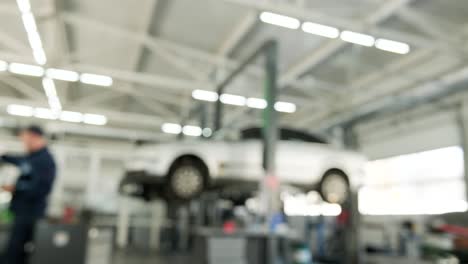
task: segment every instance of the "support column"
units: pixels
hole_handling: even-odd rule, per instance
[[[50,207],[48,213],[54,216],[61,217],[63,213],[63,210],[65,206],[65,199],[66,201],[64,186],[64,179],[65,171],[66,167],[67,153],[64,148],[58,146],[54,146],[53,149],[55,154],[57,167],[57,176],[54,185],[50,200],[51,202]]]
[[[278,177],[276,173],[276,155],[278,136],[279,132],[278,125],[278,114],[275,108],[275,104],[277,101],[277,66],[278,46],[277,42],[273,41],[267,44],[265,52],[265,58],[266,80],[264,90],[265,98],[267,105],[263,112],[263,165],[265,170],[266,176],[263,182],[263,190],[264,190],[267,203],[267,217],[270,218],[274,215],[280,212],[281,204],[279,190],[280,185]]]
[[[119,248],[126,248],[128,245],[129,228],[130,224],[130,207],[131,207],[129,198],[125,197],[122,197],[120,203],[118,216],[117,231],[116,241]]]
[[[156,201],[155,200],[151,206],[152,208],[152,220],[150,228],[150,248],[154,250],[159,250],[160,248],[160,232],[162,228],[164,223],[164,219],[166,219],[166,212],[165,203],[159,200]]]
[[[349,125],[343,126],[342,134],[343,138],[343,144],[345,148],[351,149],[355,150],[359,148],[359,143],[356,135],[354,131],[354,126],[351,124],[347,124]]]
[[[87,205],[93,204],[92,200],[98,190],[96,190],[98,183],[98,179],[100,175],[101,169],[101,161],[102,157],[100,153],[93,150],[90,156],[90,163],[88,175],[87,185],[85,197],[86,197],[86,201]]]
[[[468,105],[466,104],[461,104],[458,108],[456,114],[457,124],[459,129],[460,141],[460,146],[462,147],[464,156],[464,179],[466,196],[467,202],[468,200]]]

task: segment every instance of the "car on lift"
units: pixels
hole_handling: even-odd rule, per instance
[[[120,185],[120,191],[128,195],[139,196],[147,200],[151,200],[157,197],[186,201],[193,199],[208,190],[216,190],[236,186],[243,188],[248,185],[257,187],[259,182],[265,175],[262,158],[262,128],[249,128],[241,131],[239,140],[210,140],[182,141],[164,144],[140,146],[126,164],[126,174]],[[332,203],[342,203],[347,199],[351,189],[360,185],[364,175],[364,167],[366,160],[364,156],[356,152],[344,150],[334,146],[317,136],[297,130],[281,128],[277,149],[277,157],[276,170],[280,183],[300,188],[305,191],[318,190],[325,201]]]

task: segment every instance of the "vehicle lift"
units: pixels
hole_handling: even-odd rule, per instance
[[[263,166],[265,170],[265,177],[259,184],[264,217],[264,227],[268,228],[273,217],[280,213],[282,208],[279,191],[280,183],[277,177],[275,168],[277,141],[279,137],[278,114],[274,107],[279,89],[278,84],[278,42],[274,40],[268,40],[249,56],[233,71],[217,85],[217,94],[223,94],[227,88],[239,74],[259,58],[263,58],[265,75],[264,95],[268,106],[263,111]],[[359,215],[357,205],[357,194],[353,193],[348,202],[343,207],[343,236],[339,238],[344,246],[340,247],[342,260],[335,263],[359,264],[359,240],[358,236],[359,222]],[[265,234],[267,245],[264,249],[263,262],[255,262],[261,264],[293,263],[291,259],[286,259],[282,257],[278,249],[278,237],[272,233]],[[175,221],[188,224],[192,222],[188,219],[177,221],[176,219],[181,217],[180,212],[184,212],[182,218],[189,218],[190,205],[184,205],[178,206],[168,205],[168,215],[173,215]],[[126,233],[125,229],[128,224],[128,209],[122,209],[119,219],[118,237],[120,244],[124,245]],[[199,210],[209,210],[219,197],[214,193],[208,193],[196,202]],[[222,118],[224,105],[218,100],[216,104],[214,126],[214,135],[223,128]],[[202,116],[207,112],[202,105],[202,113],[201,122],[206,124],[206,117]],[[204,221],[201,216],[196,222],[200,224],[213,223],[213,221]],[[188,236],[191,227],[184,228]],[[124,208],[126,203],[123,203]]]

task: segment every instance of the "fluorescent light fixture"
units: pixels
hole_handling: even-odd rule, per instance
[[[184,135],[197,137],[201,136],[203,132],[201,128],[200,127],[187,125],[183,127],[183,133]]]
[[[49,78],[43,78],[42,82],[43,86],[44,89],[47,97],[50,98],[57,97],[57,93],[55,84],[53,80]]]
[[[8,68],[8,63],[4,61],[0,60],[0,71],[6,71]]]
[[[274,13],[268,12],[262,12],[260,15],[260,19],[262,22],[274,25],[291,29],[298,29],[300,26],[300,22],[298,19]]]
[[[181,125],[172,123],[166,123],[162,125],[162,130],[164,133],[173,134],[180,134],[182,132],[182,128]]]
[[[248,98],[247,101],[247,106],[251,108],[261,109],[265,109],[267,106],[267,101],[263,99],[257,98]]]
[[[43,50],[41,37],[37,31],[32,31],[34,32],[27,32],[27,36],[31,47],[33,49],[33,53],[35,51],[37,52]]]
[[[111,77],[102,75],[93,74],[87,73],[85,73],[80,76],[80,80],[82,83],[100,86],[110,86],[113,84],[113,80]]]
[[[34,112],[34,110],[32,107],[28,106],[13,104],[7,106],[7,113],[11,115],[27,117],[29,117],[33,116]]]
[[[67,122],[69,122],[78,123],[83,122],[83,114],[78,112],[66,111],[62,111],[60,114],[60,120]]]
[[[96,125],[106,125],[108,121],[106,116],[102,115],[94,114],[84,114],[83,122],[87,124]]]
[[[46,70],[46,75],[47,77],[52,79],[66,81],[70,82],[74,82],[79,81],[80,78],[78,73],[73,71],[58,69],[51,68]]]
[[[320,36],[335,39],[333,38],[338,38],[340,34],[340,32],[337,28],[323,25],[315,23],[310,22],[306,22],[302,24],[302,29],[304,32]]]
[[[18,0],[16,1],[18,6],[18,7],[20,10],[20,12],[24,13],[32,11],[31,10],[31,5],[29,0]]]
[[[42,119],[56,120],[58,118],[58,114],[50,109],[48,108],[35,108],[34,111],[34,117]]]
[[[286,102],[277,102],[275,105],[275,110],[279,112],[292,113],[296,112],[297,108],[295,104]]]
[[[222,94],[220,97],[220,101],[225,104],[240,106],[244,106],[245,105],[247,100],[245,97],[236,95],[228,94]]]
[[[37,64],[41,65],[45,65],[47,62],[47,58],[45,53],[43,49],[41,48],[39,49],[34,49],[33,51],[33,55],[35,60]]]
[[[369,47],[373,46],[375,42],[375,38],[369,35],[364,34],[350,31],[343,31],[341,34],[341,39],[344,41],[360,45]]]
[[[212,129],[210,128],[204,128],[202,132],[203,136],[206,137],[210,137],[213,133]]]
[[[192,93],[192,97],[197,100],[199,100],[211,102],[215,102],[217,101],[219,97],[217,93],[215,92],[203,90],[194,90]]]
[[[22,19],[24,27],[28,34],[31,34],[35,32],[37,33],[38,30],[36,22],[34,15],[30,12],[26,12],[22,14]]]
[[[51,109],[56,112],[60,112],[62,110],[62,106],[59,98],[57,96],[55,97],[48,97],[48,102]]]
[[[384,39],[378,39],[375,44],[376,48],[386,51],[401,54],[408,54],[410,51],[410,47],[408,44],[401,42]]]
[[[37,77],[40,77],[44,75],[44,70],[42,67],[34,65],[23,64],[19,63],[11,63],[9,66],[9,70],[11,73],[25,75]]]

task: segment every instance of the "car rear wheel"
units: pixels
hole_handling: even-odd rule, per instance
[[[342,172],[338,170],[331,170],[325,174],[320,182],[319,191],[324,201],[329,202],[327,203],[344,204],[348,200],[350,193],[350,185],[347,176]]]
[[[179,162],[174,165],[170,172],[168,185],[170,193],[172,197],[178,200],[190,200],[195,198],[203,192],[205,184],[206,172],[202,164],[198,162],[191,159],[187,159]]]

